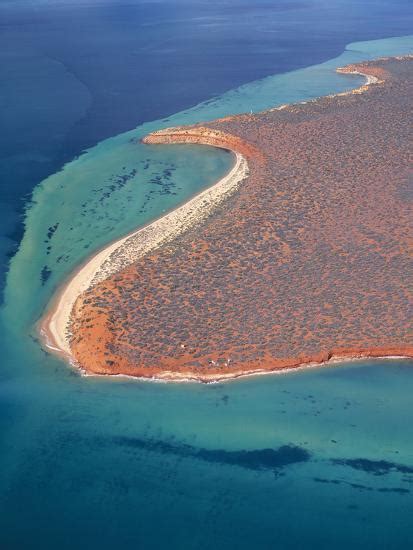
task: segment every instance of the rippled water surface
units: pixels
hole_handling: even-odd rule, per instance
[[[1,319],[2,372],[0,385],[1,487],[0,539],[4,548],[317,548],[410,548],[413,544],[411,517],[413,506],[413,372],[411,362],[400,360],[358,363],[210,385],[145,383],[121,379],[83,378],[40,348],[34,325],[54,291],[75,266],[99,246],[158,216],[214,181],[229,169],[233,157],[224,151],[194,146],[152,147],[140,145],[138,138],[155,128],[210,119],[231,113],[256,110],[356,87],[361,79],[334,73],[334,68],[349,62],[412,51],[413,37],[352,44],[340,57],[323,64],[253,82],[186,111],[105,140],[41,183],[36,189],[27,210],[25,235],[10,267]]]

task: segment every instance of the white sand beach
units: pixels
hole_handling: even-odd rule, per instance
[[[171,212],[146,226],[137,230],[114,242],[97,253],[78,269],[69,279],[52,303],[47,314],[40,323],[40,331],[47,348],[71,360],[70,337],[69,325],[72,310],[78,296],[92,286],[104,280],[113,274],[136,261],[148,253],[171,241],[190,228],[206,219],[214,210],[221,203],[236,191],[240,184],[248,176],[248,165],[246,160],[239,152],[235,152],[235,164],[228,174],[212,186],[201,192],[185,203]]]

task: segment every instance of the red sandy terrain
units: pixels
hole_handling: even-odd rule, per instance
[[[337,96],[254,115],[235,116],[187,129],[174,129],[149,136],[148,143],[208,143],[241,151],[248,160],[250,174],[238,191],[203,224],[86,291],[78,299],[72,314],[71,349],[78,366],[90,373],[141,376],[191,377],[203,380],[265,370],[276,370],[339,357],[406,355],[413,357],[412,332],[412,183],[410,166],[413,61],[390,59],[348,67],[381,79],[364,93]]]

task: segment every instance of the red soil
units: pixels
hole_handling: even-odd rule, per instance
[[[76,302],[72,318],[72,352],[79,366],[90,373],[121,374],[146,377],[182,374],[202,380],[255,371],[284,369],[310,363],[322,363],[334,357],[373,357],[395,355],[413,356],[412,333],[412,198],[410,162],[411,129],[408,116],[412,106],[412,59],[369,62],[350,68],[379,77],[383,82],[370,87],[367,93],[326,98],[260,114],[231,117],[188,129],[175,129],[149,136],[147,142],[174,142],[207,143],[237,149],[249,158],[250,176],[232,198],[202,225],[85,292]]]

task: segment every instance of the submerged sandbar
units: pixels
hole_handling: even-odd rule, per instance
[[[157,132],[145,138],[150,143],[204,143],[231,149],[248,162],[249,177],[244,170],[233,190],[216,203],[200,201],[200,209],[186,225],[158,246],[131,257],[121,247],[97,266],[103,276],[90,280],[86,288],[72,284],[72,304],[66,304],[66,321],[54,326],[49,322],[63,304],[58,301],[43,326],[55,342],[63,337],[66,353],[83,371],[93,374],[122,374],[150,378],[214,380],[242,375],[278,370],[340,358],[413,355],[411,327],[412,234],[411,207],[412,196],[409,160],[411,132],[408,115],[412,106],[413,60],[393,58],[349,66],[343,70],[369,75],[369,85],[352,92],[255,114],[229,117],[206,124]],[[128,250],[140,249],[142,235],[137,232]],[[172,219],[168,229],[173,229],[177,222]]]

